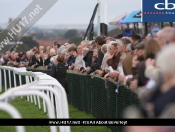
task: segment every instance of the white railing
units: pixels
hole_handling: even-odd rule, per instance
[[[21,118],[21,116],[19,112],[18,113],[18,109],[17,111],[16,108],[10,104],[4,102],[0,102],[0,110],[6,111],[7,113],[11,115],[12,118],[19,118],[17,119]],[[25,130],[24,126],[16,126],[16,131],[19,132],[25,132]]]
[[[54,118],[69,118],[68,105],[66,92],[65,91],[61,84],[55,79],[48,75],[44,73],[27,71],[26,68],[17,68],[5,66],[0,66],[0,91],[2,91],[2,83],[4,83],[5,91],[0,97],[0,101],[5,99],[6,100],[12,98],[12,94],[14,96],[21,96],[21,99],[23,96],[27,96],[27,100],[36,105],[38,105],[39,110],[41,107],[40,98],[44,99],[43,100],[43,106],[44,112],[48,112],[48,114],[49,118],[53,117],[52,112],[54,114]],[[59,126],[60,130],[60,132],[70,132],[70,126]],[[14,88],[12,88],[12,85],[11,74],[13,74],[14,80]],[[25,84],[22,84],[22,76],[25,76]],[[16,75],[19,79],[19,86],[17,86],[17,84]],[[53,127],[51,127],[51,130],[53,131],[56,129]],[[9,87],[7,87],[7,82],[9,82]],[[3,78],[2,76],[2,70],[4,74]],[[46,98],[43,97],[46,96],[48,100],[46,102]],[[7,73],[8,75],[9,78],[7,78]],[[54,109],[56,106],[56,110]],[[4,81],[4,82],[1,81],[5,80]]]

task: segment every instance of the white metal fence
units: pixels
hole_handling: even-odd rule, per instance
[[[6,102],[9,106],[11,105],[7,103],[8,102],[19,96],[23,99],[23,96],[27,96],[27,100],[36,105],[38,105],[38,108],[41,109],[41,105],[43,105],[43,108],[44,112],[48,113],[48,118],[55,118],[59,119],[60,118],[64,118],[68,119],[69,118],[68,105],[67,96],[65,91],[61,84],[55,79],[48,75],[44,73],[40,72],[35,72],[27,71],[26,68],[17,68],[6,66],[0,66],[0,92],[2,92],[2,84],[4,84],[5,89],[4,93],[0,95],[0,109],[1,107],[1,103],[2,103]],[[70,132],[70,126],[59,126],[60,132]],[[50,128],[51,132],[57,132],[57,127],[55,126],[50,126]],[[13,118],[21,118],[21,117],[18,113],[19,117],[18,115],[17,117],[12,114],[11,114]],[[22,78],[25,78],[25,85],[23,81],[22,83]],[[19,129],[23,129],[24,132],[23,128],[16,129],[20,132]],[[40,98],[42,99],[42,104],[40,99]],[[10,113],[10,109],[7,108]],[[12,74],[13,76],[13,81],[12,78]]]

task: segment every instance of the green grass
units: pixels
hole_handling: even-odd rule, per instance
[[[23,118],[47,118],[47,114],[43,112],[43,109],[38,110],[38,106],[35,106],[34,103],[32,103],[28,102],[25,98],[21,99],[22,98],[17,98],[11,102],[12,105],[16,107],[16,108],[21,114]],[[71,132],[111,132],[111,130],[105,126],[71,126]],[[69,110],[70,118],[94,118],[93,116],[77,109],[70,105],[69,106]],[[50,128],[47,126],[26,126],[26,132],[50,132]],[[0,127],[0,132],[15,132],[15,127],[11,126],[4,126]],[[0,118],[11,118],[6,112],[2,111],[0,111]]]

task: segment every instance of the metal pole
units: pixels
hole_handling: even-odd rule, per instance
[[[161,28],[165,27],[164,26],[163,22],[160,23]]]
[[[100,36],[100,7],[101,5],[100,0],[97,0],[99,4],[98,6],[97,15],[98,13],[97,24],[97,36]]]
[[[107,24],[108,24],[108,0],[104,0],[104,23]]]

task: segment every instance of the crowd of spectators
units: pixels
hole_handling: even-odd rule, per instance
[[[174,105],[169,105],[175,102],[175,97],[174,99],[175,91],[175,61],[173,61],[173,57],[175,57],[175,28],[171,27],[166,27],[162,29],[153,37],[149,34],[145,37],[144,41],[139,35],[132,35],[129,37],[123,37],[115,39],[111,37],[106,37],[98,36],[92,41],[88,41],[84,40],[78,45],[66,43],[64,44],[59,44],[55,41],[52,47],[48,46],[46,48],[42,46],[38,47],[34,47],[30,50],[26,52],[12,52],[8,51],[0,60],[2,65],[5,65],[17,67],[31,66],[32,68],[36,68],[43,65],[47,69],[52,69],[53,65],[57,65],[59,63],[58,60],[62,55],[61,61],[67,70],[75,70],[83,73],[92,74],[90,73],[97,74],[102,77],[103,77],[106,82],[108,78],[112,78],[115,85],[123,85],[131,89],[138,94],[139,99],[141,100],[140,115],[135,116],[134,118],[140,117],[151,118],[162,118],[160,117],[170,118],[163,113],[167,107],[174,107]],[[174,115],[173,111],[169,111],[169,115]]]

